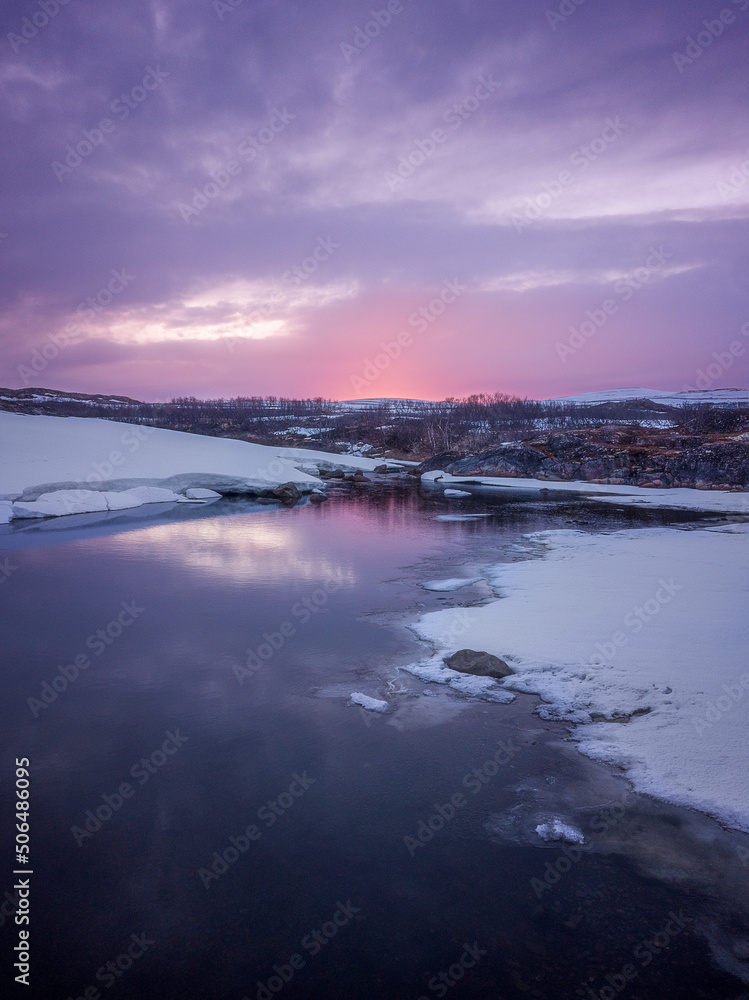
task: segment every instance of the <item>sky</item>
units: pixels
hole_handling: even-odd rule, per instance
[[[495,391],[540,398],[625,386],[666,389],[744,387],[749,383],[749,0],[324,0],[126,0],[9,0],[0,14],[0,385],[126,394],[143,400],[248,395],[440,398]]]

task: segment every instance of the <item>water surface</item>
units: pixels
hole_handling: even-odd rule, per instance
[[[666,514],[619,513],[582,502],[448,501],[394,481],[377,486],[333,489],[330,504],[281,511],[229,500],[207,507],[76,518],[6,529],[0,541],[14,568],[0,592],[4,647],[2,773],[11,775],[14,756],[29,756],[32,770],[33,974],[29,997],[81,997],[89,986],[111,997],[168,998],[316,997],[343,998],[446,996],[481,998],[608,996],[729,999],[740,996],[749,943],[742,899],[748,895],[740,840],[691,813],[630,794],[622,777],[584,759],[570,745],[563,727],[539,721],[527,696],[506,707],[472,700],[424,684],[397,669],[425,653],[404,625],[426,610],[489,599],[486,585],[442,595],[421,590],[423,580],[478,573],[484,564],[521,556],[513,547],[524,532],[571,525],[589,530],[665,522]],[[533,838],[538,815],[565,809],[583,824],[621,802],[624,814],[577,856]],[[376,716],[348,704],[354,690],[389,700],[390,713]],[[11,859],[11,806],[4,781],[2,849]],[[469,521],[436,521],[438,515],[463,511],[492,515]],[[0,933],[11,944],[16,931],[6,917]],[[8,864],[0,892],[13,886]]]

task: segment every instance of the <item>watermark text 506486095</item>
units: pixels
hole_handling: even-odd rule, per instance
[[[14,875],[25,875],[25,878],[18,878],[13,887],[16,891],[18,899],[14,923],[18,926],[18,940],[14,947],[14,967],[17,971],[15,978],[16,982],[30,986],[30,876],[33,872],[30,868],[29,812],[30,804],[29,757],[16,758],[16,783],[15,863]]]

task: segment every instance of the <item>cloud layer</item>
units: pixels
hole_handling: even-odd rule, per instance
[[[498,390],[542,397],[627,384],[680,389],[736,339],[749,317],[749,140],[746,127],[749,0],[712,2],[568,0],[497,4],[495,0],[403,0],[311,4],[304,0],[133,0],[126,5],[28,0],[2,11],[0,250],[0,378],[6,386],[37,384],[82,391],[113,391],[153,400],[178,395],[442,396]],[[743,354],[723,377],[724,384],[746,384],[749,368]],[[441,296],[448,281],[461,290],[448,302]]]

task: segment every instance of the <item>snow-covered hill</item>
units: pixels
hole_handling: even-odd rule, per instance
[[[749,389],[739,389],[735,388],[683,391],[672,391],[637,388],[624,388],[583,393],[564,397],[557,397],[550,401],[565,403],[573,403],[593,405],[604,403],[613,403],[644,399],[669,406],[681,406],[693,404],[708,404],[718,406],[749,406]]]
[[[45,516],[117,509],[149,502],[184,502],[186,493],[196,489],[255,495],[290,482],[302,493],[324,488],[317,471],[334,468],[370,471],[378,464],[375,460],[292,448],[268,447],[232,439],[209,437],[95,418],[59,417],[0,412],[0,521],[6,522],[13,517]]]

